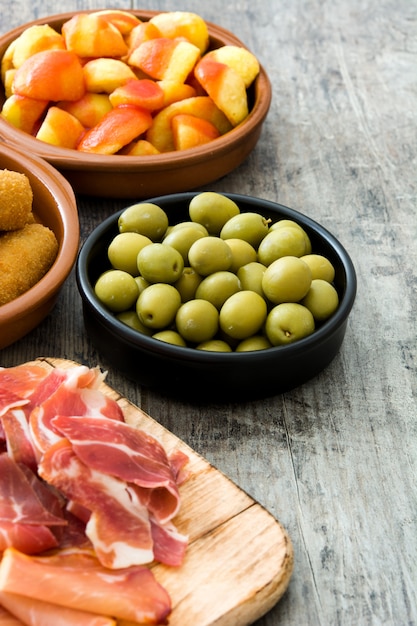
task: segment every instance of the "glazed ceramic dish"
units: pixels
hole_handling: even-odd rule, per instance
[[[117,224],[121,211],[107,219],[90,234],[80,252],[76,268],[76,278],[82,301],[86,334],[106,360],[128,377],[163,394],[174,395],[190,401],[222,401],[250,399],[275,395],[303,384],[329,365],[338,352],[344,339],[348,317],[354,303],[356,292],[356,274],[350,257],[340,242],[322,226],[297,211],[266,200],[233,194],[225,194],[234,200],[242,211],[255,211],[274,221],[285,218],[297,221],[309,235],[314,251],[327,257],[335,267],[335,283],[339,296],[340,303],[336,313],[309,336],[290,345],[243,353],[208,352],[171,345],[138,333],[119,321],[99,301],[94,292],[94,285],[99,275],[108,268],[107,247],[118,231]],[[173,223],[186,220],[188,216],[188,205],[194,193],[190,192],[151,199],[164,209]]]
[[[250,113],[242,123],[226,134],[204,146],[181,151],[149,156],[131,156],[87,154],[46,144],[13,126],[0,117],[0,137],[6,142],[45,159],[64,174],[76,192],[93,196],[115,198],[144,198],[194,189],[219,179],[238,167],[248,156],[258,142],[264,121],[269,110],[272,92],[270,82],[263,67],[249,90]],[[0,37],[0,59],[13,40],[31,25],[47,23],[57,30],[78,11],[42,18],[23,25]],[[211,49],[227,44],[245,46],[233,34],[217,25],[208,23]],[[131,11],[144,22],[154,15],[155,11]],[[5,98],[4,91],[0,86],[0,107]]]
[[[0,168],[23,173],[28,177],[33,191],[33,210],[41,222],[55,233],[59,246],[57,257],[51,268],[38,283],[25,293],[10,302],[0,306],[0,349],[12,344],[23,337],[41,323],[51,310],[55,304],[61,288],[75,263],[79,246],[79,224],[76,200],[71,186],[51,165],[36,157],[30,157],[13,148],[0,144]]]

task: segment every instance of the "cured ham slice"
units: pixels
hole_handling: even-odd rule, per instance
[[[6,445],[6,449],[10,458],[17,462],[25,465],[33,471],[37,470],[37,459],[36,452],[33,446],[29,426],[26,410],[19,408],[9,410],[1,417]]]
[[[53,532],[52,528],[67,525],[61,511],[61,501],[25,466],[16,463],[4,452],[0,457],[0,550],[13,546],[18,548],[29,554],[33,554],[58,546],[57,532]]]
[[[12,392],[17,396],[21,398],[28,398],[38,386],[49,374],[48,370],[41,366],[36,364],[23,364],[14,367],[6,368],[0,368],[0,387]]]
[[[177,485],[181,485],[186,481],[189,476],[189,472],[185,469],[184,469],[189,460],[188,456],[183,452],[178,450],[174,450],[169,456],[169,462],[171,467],[174,474]]]
[[[8,611],[4,608],[0,606],[0,626],[26,626],[25,624],[15,617]]]
[[[67,524],[62,530],[62,533],[59,538],[59,549],[74,549],[85,550],[89,552],[94,553],[93,547],[85,532],[86,523],[67,510],[64,513]]]
[[[124,422],[119,422],[98,418],[59,415],[51,420],[53,427],[70,441],[77,456],[89,467],[138,486],[142,500],[154,517],[161,523],[167,522],[177,514],[180,506],[180,498],[175,473],[164,449],[158,441],[143,431],[133,427]]]
[[[188,537],[178,532],[175,526],[170,522],[163,525],[151,518],[151,531],[154,547],[154,559],[167,565],[177,567],[181,565],[183,561],[188,543]]]
[[[33,389],[32,393],[28,396],[32,407],[40,405],[52,395],[67,378],[66,372],[64,370],[54,369]]]
[[[148,512],[135,493],[128,485],[118,479],[88,467],[75,455],[71,445],[68,441],[63,440],[46,451],[39,467],[39,474],[46,480],[57,488],[72,501],[90,510],[91,514],[86,526],[86,535],[91,541],[101,563],[110,568],[121,568],[136,564],[149,563],[153,561],[153,543]]]
[[[78,386],[79,378],[71,377],[67,374],[50,396],[35,406],[30,415],[30,429],[33,442],[40,453],[45,452],[47,448],[57,442],[61,437],[52,425],[52,420],[57,414],[96,417],[105,417],[117,421],[124,421],[123,413],[116,401],[102,393],[99,389]],[[96,375],[90,382],[96,385]],[[87,373],[84,373],[82,381],[87,377]]]
[[[30,401],[17,395],[13,392],[7,389],[0,387],[0,418],[11,409],[20,407],[25,405]]]
[[[49,527],[45,526],[26,524],[20,524],[2,521],[0,524],[0,552],[10,547],[13,547],[27,554],[37,554],[49,549],[58,547],[58,541],[56,537],[52,532]]]
[[[1,454],[0,459],[0,520],[15,523],[23,523],[35,525],[46,525],[50,526],[67,525],[61,513],[60,503],[56,496],[31,472],[24,466],[20,466],[9,458],[7,454]]]
[[[86,388],[97,389],[99,385],[104,379],[105,375],[100,372],[99,368],[89,368],[86,366],[80,365],[73,368],[65,369],[56,368],[49,372],[47,374],[33,390],[29,397],[33,406],[40,405],[57,391],[64,382],[67,389]]]
[[[116,626],[116,622],[113,618],[98,615],[42,601],[20,595],[0,591],[0,601],[9,612],[10,617],[15,616],[14,619],[18,618],[22,620],[14,623],[30,626]],[[4,625],[0,618],[0,626]]]
[[[171,601],[166,591],[155,579],[149,568],[139,566],[118,570],[106,570],[95,557],[84,554],[63,552],[49,556],[27,556],[11,548],[5,551],[0,566],[0,591],[13,593],[70,608],[132,621],[142,624],[167,624],[167,618],[171,611]]]

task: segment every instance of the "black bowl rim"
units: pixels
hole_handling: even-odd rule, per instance
[[[113,226],[124,209],[118,211],[107,218],[91,232],[80,249],[76,263],[76,282],[83,304],[93,310],[99,317],[101,321],[113,334],[129,344],[131,348],[136,348],[184,362],[213,363],[224,363],[236,359],[249,364],[253,361],[258,361],[261,353],[271,359],[280,354],[283,359],[289,352],[292,357],[313,349],[330,337],[346,322],[354,303],[357,289],[357,280],[355,268],[349,254],[339,240],[323,226],[311,218],[296,210],[275,202],[256,197],[233,193],[219,192],[238,203],[253,203],[257,210],[263,209],[280,213],[283,217],[297,221],[311,229],[329,244],[341,262],[346,275],[346,289],[336,313],[311,335],[286,346],[275,346],[262,351],[224,353],[198,350],[190,347],[182,347],[163,342],[141,334],[118,320],[97,298],[88,277],[87,263],[93,248],[109,228]],[[201,191],[196,192],[185,192],[154,197],[143,201],[167,206],[181,202],[188,202]]]

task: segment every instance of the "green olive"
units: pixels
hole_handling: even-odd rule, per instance
[[[121,270],[109,270],[101,275],[95,284],[95,293],[99,300],[113,312],[121,312],[131,308],[137,300],[139,293],[138,287],[135,280],[132,275]]]
[[[243,340],[238,344],[236,348],[236,352],[244,352],[262,350],[272,347],[272,345],[268,339],[263,335],[255,335]]]
[[[309,290],[304,298],[299,302],[310,310],[315,320],[321,322],[326,320],[335,312],[338,307],[339,303],[338,293],[333,285],[325,280],[321,279],[313,279]]]
[[[232,252],[232,263],[230,267],[230,271],[236,273],[238,272],[239,268],[251,262],[256,262],[258,258],[257,252],[251,244],[246,241],[242,239],[230,238],[225,240],[227,244],[230,248]]]
[[[140,320],[136,312],[131,310],[127,311],[124,311],[116,315],[117,319],[128,326],[137,331],[143,334],[150,336],[153,331],[149,328],[144,325]]]
[[[309,254],[301,257],[309,266],[312,272],[312,279],[321,279],[325,280],[330,283],[333,282],[335,275],[335,269],[331,262],[327,258],[322,255],[316,254]]]
[[[312,313],[304,306],[298,303],[285,302],[276,306],[269,312],[266,320],[265,327],[266,336],[273,346],[286,345],[310,335],[314,331],[315,327],[314,319]]]
[[[274,230],[270,230],[260,243],[258,249],[258,261],[267,266],[277,259],[286,256],[290,256],[301,257],[306,252],[306,245],[304,235],[300,228],[289,227],[284,227]]]
[[[154,243],[144,247],[139,253],[137,257],[137,267],[140,274],[150,283],[166,283],[171,284],[177,281],[183,272],[184,263],[182,255],[174,248],[168,245],[161,243]]]
[[[218,235],[226,222],[232,217],[239,214],[240,210],[237,204],[228,197],[218,193],[209,191],[200,193],[193,197],[189,205],[189,214],[192,221],[202,224],[207,230],[210,235]]]
[[[139,292],[139,294],[147,287],[151,284],[142,276],[138,275],[140,276],[135,276],[135,280],[138,286]]]
[[[270,226],[270,230],[275,230],[280,228],[284,228],[291,227],[298,228],[303,234],[305,242],[305,254],[310,254],[312,250],[312,247],[310,239],[307,233],[302,226],[297,223],[296,221],[288,219],[281,219]]]
[[[187,342],[198,343],[210,340],[216,335],[218,329],[219,317],[219,313],[213,304],[205,300],[195,299],[181,305],[177,312],[175,322],[177,330],[180,334]]]
[[[268,232],[269,224],[269,220],[257,213],[251,212],[245,212],[230,218],[223,227],[220,233],[220,237],[223,239],[242,239],[250,244],[256,249],[257,249],[261,241],[266,235]]]
[[[265,270],[262,280],[262,288],[265,295],[272,303],[277,304],[287,302],[298,302],[306,295],[311,284],[311,271],[308,265],[298,257],[290,256],[286,256],[273,261]]]
[[[184,264],[188,265],[188,253],[191,246],[194,242],[206,236],[199,230],[191,226],[187,226],[179,229],[172,230],[163,240],[163,244],[169,245],[178,251],[183,257]]]
[[[220,311],[220,327],[227,335],[237,339],[243,339],[255,334],[258,332],[264,323],[267,315],[267,306],[264,298],[255,292],[249,291],[240,291],[229,297],[223,305]]]
[[[141,234],[134,232],[123,232],[115,236],[108,247],[108,258],[113,268],[122,270],[136,276],[138,270],[137,265],[137,256],[142,248],[152,243],[151,239]]]
[[[241,285],[242,290],[249,290],[254,291],[260,295],[264,296],[262,285],[262,281],[266,266],[258,262],[252,262],[243,266],[238,270],[237,275]]]
[[[189,220],[187,221],[183,221],[169,226],[165,234],[165,238],[171,233],[175,231],[179,230],[183,228],[193,228],[204,235],[208,237],[209,233],[207,230],[202,224]]]
[[[185,266],[180,277],[174,284],[175,288],[179,291],[181,298],[182,303],[194,299],[196,291],[199,285],[203,279],[192,267]]]
[[[153,283],[139,295],[136,306],[136,312],[141,322],[146,326],[153,329],[164,329],[172,323],[181,304],[181,298],[179,293],[172,285],[164,283]]]
[[[213,340],[206,341],[199,344],[196,347],[197,350],[217,352],[232,352],[232,348],[227,342],[220,339],[211,339]]]
[[[186,347],[187,345],[185,341],[177,331],[171,330],[162,330],[152,335],[153,338],[164,342],[183,347]]]
[[[281,228],[293,227],[298,228],[301,230],[303,230],[301,226],[295,221],[290,219],[283,218],[278,220],[270,225],[270,230],[275,230]]]
[[[132,205],[126,208],[120,215],[118,221],[119,232],[136,232],[149,237],[152,241],[156,242],[161,240],[168,226],[168,217],[163,209],[154,203],[144,202]]]
[[[213,236],[209,236],[196,240],[189,249],[188,256],[190,266],[194,268],[196,272],[203,276],[207,276],[217,271],[228,270],[232,263],[232,254],[231,250],[225,241],[218,237]]]
[[[220,310],[225,301],[232,295],[240,290],[240,283],[238,277],[233,273],[229,271],[218,271],[204,278],[197,288],[195,295],[195,298],[203,299],[209,301],[215,306],[217,310]]]

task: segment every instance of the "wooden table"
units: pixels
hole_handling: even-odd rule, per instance
[[[339,238],[353,258],[358,277],[358,294],[341,351],[329,367],[315,379],[290,393],[251,403],[206,406],[202,409],[163,397],[134,385],[103,361],[84,334],[80,300],[73,275],[68,280],[56,307],[46,321],[26,338],[0,353],[0,365],[8,367],[41,356],[52,356],[109,368],[107,382],[208,459],[280,520],[294,541],[295,567],[288,591],[274,609],[258,622],[258,626],[417,624],[417,585],[416,288],[417,283],[416,156],[417,136],[416,3],[409,0],[349,0],[213,1],[190,0],[185,4],[156,0],[146,6],[137,2],[85,0],[72,1],[6,0],[0,6],[0,30],[4,32],[28,20],[57,12],[111,6],[125,9],[192,10],[234,32],[260,58],[274,85],[273,103],[257,148],[239,169],[211,186],[214,190],[255,195],[293,207],[319,221]],[[101,220],[126,204],[120,201],[78,197],[82,241]]]

